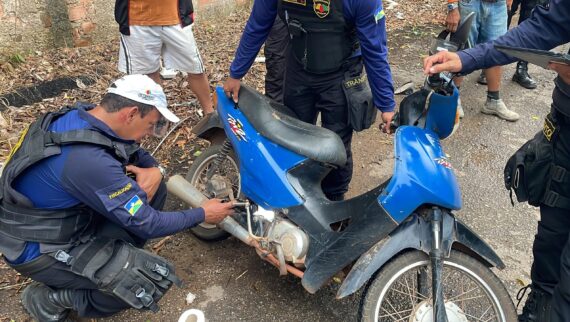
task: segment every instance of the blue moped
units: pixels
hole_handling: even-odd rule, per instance
[[[346,164],[346,154],[342,142],[336,134],[326,129],[299,121],[286,107],[277,105],[249,87],[242,85],[239,95],[239,105],[227,98],[221,87],[216,88],[217,111],[201,121],[193,130],[199,137],[210,141],[211,145],[194,162],[185,179],[208,197],[235,199],[241,210],[221,226],[203,224],[193,229],[194,234],[204,240],[220,240],[232,235],[254,247],[262,258],[274,264],[282,274],[293,274],[302,278],[302,286],[312,294],[334,279],[342,282],[336,297],[343,298],[364,287],[359,316],[362,321],[445,321],[454,322],[477,321],[516,321],[516,313],[508,292],[490,267],[505,268],[499,256],[479,236],[453,215],[453,211],[461,208],[461,195],[452,167],[439,141],[451,135],[459,120],[457,113],[458,92],[449,75],[436,75],[427,79],[424,88],[403,99],[394,127],[395,165],[392,177],[375,189],[345,201],[329,201],[322,192],[321,181],[331,169]],[[438,50],[450,44],[441,40],[436,45]]]

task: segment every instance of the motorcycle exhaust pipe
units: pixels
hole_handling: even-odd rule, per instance
[[[168,192],[171,193],[194,208],[198,208],[209,199],[206,197],[191,184],[180,175],[173,175],[166,183]],[[226,217],[223,221],[217,224],[218,227],[226,231],[248,245],[256,247],[253,240],[249,235],[248,231],[243,228],[236,220],[231,217]]]
[[[218,227],[226,231],[248,245],[254,247],[260,256],[262,258],[280,269],[282,274],[286,271],[300,278],[303,278],[303,272],[293,266],[285,264],[284,261],[282,263],[270,253],[263,250],[262,249],[257,241],[250,236],[247,230],[242,227],[237,221],[230,216],[228,216],[221,222],[217,224]],[[180,175],[173,175],[166,183],[168,192],[171,193],[194,208],[198,208],[209,199],[205,196]]]

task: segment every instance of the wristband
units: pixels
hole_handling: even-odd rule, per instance
[[[458,4],[457,2],[447,3],[447,8],[448,12],[449,12],[458,8]]]

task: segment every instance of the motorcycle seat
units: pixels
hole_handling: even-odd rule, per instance
[[[283,105],[273,107],[269,98],[265,97],[255,90],[247,86],[242,84],[240,88],[239,97],[239,107],[241,111],[247,118],[254,128],[264,137],[296,153],[307,157],[313,160],[339,166],[345,166],[347,157],[343,142],[337,134],[327,129],[308,123],[299,120],[294,117],[295,113]]]

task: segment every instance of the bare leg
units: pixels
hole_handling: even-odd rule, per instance
[[[156,72],[149,74],[146,75],[151,78],[153,80],[158,84],[161,85],[161,80],[160,76],[159,71],[156,71]]]
[[[209,83],[205,73],[199,74],[190,74],[189,72],[188,77],[189,86],[192,92],[196,95],[201,106],[205,114],[214,112],[212,100],[210,96],[210,92]]]
[[[501,84],[502,69],[501,66],[497,66],[485,70],[485,75],[487,79],[487,83],[488,91],[495,92],[500,90]]]

